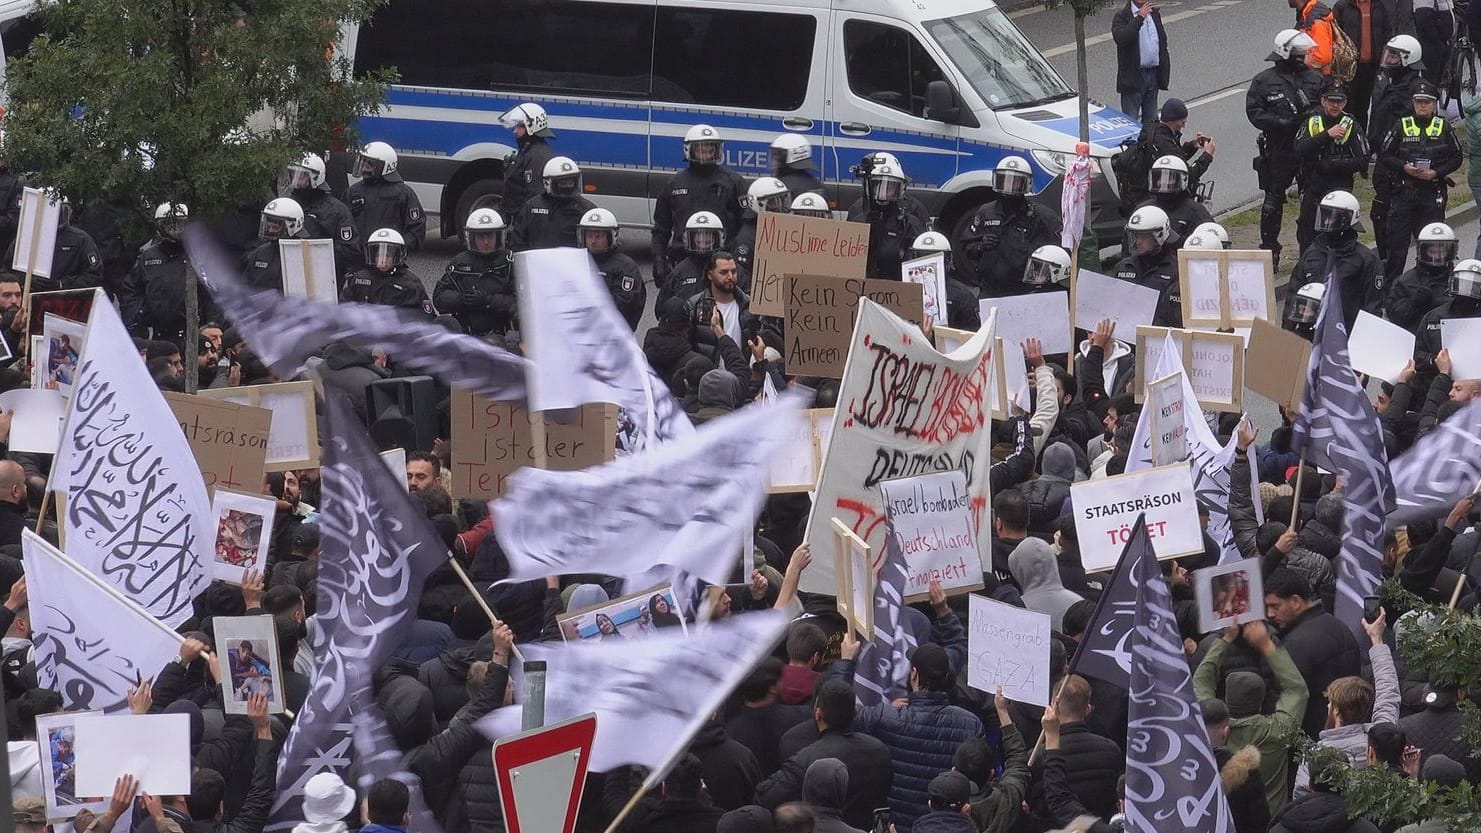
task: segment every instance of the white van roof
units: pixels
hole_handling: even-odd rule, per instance
[[[21,17],[31,12],[37,4],[38,0],[0,0],[0,22],[6,21]]]

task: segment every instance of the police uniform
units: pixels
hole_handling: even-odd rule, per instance
[[[55,244],[50,278],[33,274],[32,291],[39,292],[102,286],[102,259],[91,237],[80,229],[69,225],[58,229]],[[5,256],[5,264],[14,263],[14,243]],[[19,269],[19,274],[24,275],[24,271]]]
[[[24,179],[0,166],[0,247],[8,250],[13,243],[17,232],[22,198],[26,184]]]
[[[1317,104],[1323,76],[1305,65],[1303,55],[1281,60],[1272,52],[1273,66],[1262,71],[1252,80],[1246,96],[1246,112],[1249,122],[1260,131],[1255,167],[1260,189],[1264,194],[1260,221],[1261,247],[1275,252],[1278,260],[1285,193],[1295,180],[1298,168],[1297,161],[1290,152],[1303,118]],[[1184,231],[1174,228],[1182,236]]]
[[[1168,215],[1170,227],[1177,240],[1178,248],[1187,236],[1200,225],[1213,221],[1212,215],[1204,204],[1186,191],[1171,194],[1153,194],[1135,207],[1154,206],[1163,210]]]
[[[1437,373],[1434,363],[1435,357],[1443,347],[1442,334],[1443,322],[1447,320],[1481,318],[1481,301],[1463,296],[1452,296],[1443,304],[1434,308],[1423,316],[1417,331],[1413,358],[1416,366],[1416,377],[1413,383],[1413,390],[1426,391]]]
[[[1129,255],[1118,261],[1114,270],[1114,277],[1139,285],[1155,289],[1159,294],[1159,300],[1154,313],[1153,326],[1177,328],[1182,328],[1182,307],[1177,262],[1177,246],[1170,241],[1148,255]]]
[[[525,203],[535,195],[543,193],[543,174],[545,166],[556,154],[544,137],[527,133],[524,139],[520,140],[518,150],[509,158],[504,171],[504,186],[499,210],[502,216],[509,217],[516,216]]]
[[[747,185],[743,177],[723,165],[701,166],[691,165],[672,176],[655,201],[654,224],[651,235],[656,278],[660,280],[668,274],[670,263],[682,252],[683,232],[690,217],[698,211],[709,211],[720,217],[728,240],[733,239],[740,226],[743,209],[740,200],[747,192]]]
[[[277,239],[270,239],[260,243],[243,257],[243,278],[245,283],[253,289],[283,291],[283,286],[280,250]],[[307,239],[305,233],[301,231],[286,239]]]
[[[519,214],[515,215],[511,236],[510,249],[516,252],[533,249],[571,247],[578,246],[578,231],[580,222],[585,213],[595,208],[594,204],[580,195],[558,198],[542,192],[528,199]]]
[[[1309,283],[1326,283],[1329,270],[1335,270],[1338,279],[1339,297],[1344,320],[1350,332],[1360,310],[1376,315],[1380,315],[1386,285],[1381,261],[1372,250],[1358,242],[1356,230],[1348,230],[1343,232],[1318,234],[1302,253],[1290,277],[1289,287],[1302,287]],[[1327,296],[1323,303],[1331,303],[1333,299]]]
[[[862,208],[863,200],[855,206],[862,206],[859,214],[850,213],[848,221],[867,223],[870,227],[870,238],[866,274],[874,278],[899,280],[901,276],[901,265],[909,248],[918,236],[928,230],[928,225],[917,217],[902,199],[885,205],[875,205],[866,209]]]
[[[747,292],[751,291],[752,271],[755,254],[755,247],[757,216],[748,210],[741,226],[735,236],[725,248],[734,255],[738,271],[737,281],[739,286]]]
[[[1424,316],[1446,300],[1450,275],[1452,270],[1451,266],[1433,266],[1418,261],[1415,267],[1405,272],[1387,287],[1384,305],[1384,310],[1389,321],[1411,332],[1417,331]]]
[[[959,240],[953,244],[954,254],[970,269],[969,282],[974,284],[980,297],[1002,297],[1022,294],[1030,290],[1022,281],[1024,271],[1033,252],[1041,246],[1060,243],[1062,222],[1053,210],[1020,197],[1002,196],[980,208],[972,215]]]
[[[183,246],[179,241],[157,236],[140,250],[120,289],[119,298],[121,318],[131,334],[137,337],[171,341],[183,346],[185,329],[185,290],[189,266]],[[213,299],[203,282],[197,282],[199,321],[219,320]]]
[[[357,240],[368,240],[370,234],[382,228],[390,228],[401,234],[409,251],[419,250],[425,238],[426,228],[425,213],[413,189],[402,180],[398,172],[394,171],[384,177],[353,182],[345,191],[345,201],[353,217]]]
[[[786,185],[791,197],[795,198],[801,194],[809,192],[824,196],[824,184],[811,168],[796,168],[788,167],[775,177],[779,179]]]
[[[1413,67],[1389,67],[1380,72],[1375,83],[1367,136],[1369,146],[1376,152],[1381,148],[1388,134],[1403,116],[1412,114],[1412,95],[1414,88],[1422,79],[1421,74]],[[1369,214],[1376,240],[1376,251],[1381,260],[1387,258],[1387,220],[1393,191],[1396,186],[1396,178],[1380,164],[1374,168],[1373,183],[1375,194]]]
[[[435,287],[433,295],[436,311],[441,314],[451,314],[471,335],[484,336],[494,333],[502,335],[509,329],[518,312],[515,280],[512,269],[513,258],[509,250],[499,250],[486,255],[465,250],[452,257]]]
[[[1411,243],[1425,224],[1443,221],[1448,193],[1446,178],[1460,168],[1462,157],[1459,142],[1443,115],[1437,113],[1425,119],[1412,115],[1404,116],[1389,133],[1379,151],[1378,163],[1389,175],[1393,183],[1385,232],[1385,272],[1388,278],[1395,279],[1403,272]],[[1417,163],[1428,167],[1438,175],[1427,181],[1404,173],[1404,165]]]
[[[647,289],[637,263],[630,257],[619,251],[613,250],[602,254],[592,253],[593,260],[618,310],[631,328],[635,331],[643,315],[646,305]]]
[[[304,213],[304,231],[309,239],[327,239],[332,241],[337,273],[342,276],[363,263],[363,253],[355,220],[348,206],[333,196],[326,183],[318,188],[294,189],[289,196],[299,204]]]
[[[1370,151],[1366,137],[1353,117],[1345,112],[1334,119],[1319,111],[1306,120],[1295,141],[1295,152],[1300,169],[1301,205],[1297,228],[1298,245],[1303,252],[1315,236],[1314,227],[1317,206],[1325,195],[1337,190],[1352,191],[1354,175],[1366,172]],[[1340,123],[1347,129],[1342,139],[1334,139],[1326,132]]]
[[[659,291],[655,304],[655,309],[661,308],[669,298],[685,298],[692,294],[696,288],[705,283],[705,267],[709,254],[691,254],[686,255],[675,263],[665,279],[658,282]],[[737,282],[739,286],[739,276]]]
[[[370,267],[360,269],[351,274],[341,295],[341,301],[376,304],[420,311],[430,315],[432,311],[422,280],[403,263],[389,274]]]

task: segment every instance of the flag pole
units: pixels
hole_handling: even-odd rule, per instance
[[[44,492],[43,500],[38,515],[34,531],[39,535],[42,530],[46,516],[53,498],[53,491],[49,489]]]
[[[483,610],[493,626],[497,627],[502,621],[495,614],[487,602],[482,593],[478,591],[463,567],[456,558],[449,555],[448,562],[463,584],[473,596],[479,607]],[[525,660],[517,645],[511,645],[511,652],[522,664]]]
[[[649,787],[646,781],[630,798],[611,823],[605,830],[604,833],[614,833],[643,797],[647,794]]]
[[[1028,766],[1032,767],[1045,745],[1044,735],[1041,731],[1034,747],[1028,759]],[[1059,699],[1062,692],[1067,683],[1069,677],[1074,673],[1073,669],[1068,669],[1051,699],[1051,703],[1057,708]]]
[[[1288,529],[1296,532],[1301,502],[1301,495],[1306,464],[1306,454],[1304,449],[1299,458],[1296,483],[1294,489],[1292,511]]]

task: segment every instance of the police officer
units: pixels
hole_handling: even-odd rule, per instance
[[[556,156],[546,163],[543,178],[544,192],[528,199],[513,223],[512,249],[517,252],[534,249],[577,246],[577,229],[583,216],[595,206],[582,195],[583,177],[580,167],[568,157]]]
[[[1437,113],[1437,90],[1430,82],[1421,80],[1414,86],[1412,115],[1402,116],[1395,129],[1390,130],[1378,151],[1378,165],[1386,170],[1393,183],[1385,232],[1386,260],[1385,274],[1388,280],[1395,280],[1404,271],[1410,243],[1426,224],[1443,221],[1448,193],[1448,176],[1458,170],[1462,162],[1462,153],[1457,137],[1445,118]]]
[[[39,292],[102,286],[103,277],[103,260],[91,236],[73,224],[71,203],[64,197],[60,201],[59,225],[53,251],[53,259],[50,278],[33,274],[32,291]],[[14,262],[14,242],[5,256],[7,264]]]
[[[513,132],[517,143],[517,151],[505,161],[503,190],[500,207],[503,216],[515,217],[528,199],[542,192],[542,181],[546,165],[556,155],[549,142],[555,135],[550,126],[548,114],[542,106],[527,101],[512,108],[500,117],[501,124]]]
[[[317,153],[307,153],[298,162],[288,164],[279,180],[278,195],[293,199],[304,211],[304,232],[309,239],[330,239],[333,243],[336,265],[339,275],[347,274],[359,265],[360,249],[354,218],[346,204],[333,196],[325,176],[325,163]]]
[[[1058,245],[1049,244],[1037,248],[1030,257],[1023,272],[1022,281],[1028,288],[1030,293],[1056,292],[1067,292],[1071,268],[1071,254]]]
[[[659,290],[656,306],[661,307],[670,297],[686,298],[703,283],[710,254],[724,247],[726,239],[723,224],[718,215],[708,211],[699,211],[689,217],[681,239],[685,256],[675,264],[665,280],[658,282]]]
[[[761,177],[751,183],[744,198],[745,211],[741,225],[730,245],[730,249],[734,255],[739,271],[739,284],[743,290],[749,291],[759,215],[764,212],[789,213],[792,200],[786,185],[782,180],[774,177]]]
[[[478,336],[502,335],[509,330],[518,313],[512,254],[507,247],[508,228],[501,215],[491,207],[471,211],[462,228],[463,249],[450,260],[433,293],[434,304],[438,314],[451,314],[468,333]]]
[[[1226,229],[1217,222],[1209,221],[1199,225],[1193,230],[1192,235],[1202,235],[1206,238],[1210,237],[1218,242],[1218,248],[1225,250],[1231,249],[1231,240]],[[1188,247],[1186,240],[1184,246]]]
[[[879,166],[890,166],[903,174],[905,168],[893,154],[883,151],[877,151],[865,156],[858,165],[851,168],[850,172],[861,180],[863,195],[853,202],[846,213],[847,218],[853,221],[855,217],[863,217],[869,210],[869,193],[873,187],[872,178],[874,169]],[[907,177],[905,193],[898,200],[906,211],[916,218],[924,229],[931,225],[930,214],[921,201],[909,192],[909,181]]]
[[[257,245],[244,256],[243,271],[244,282],[256,289],[283,291],[282,269],[278,241],[282,239],[307,239],[304,230],[304,213],[298,203],[291,198],[279,197],[269,202],[260,213]]]
[[[1450,277],[1448,288],[1449,300],[1425,314],[1416,334],[1414,358],[1416,370],[1415,390],[1427,390],[1437,371],[1433,361],[1444,345],[1442,339],[1443,322],[1447,320],[1481,318],[1481,260],[1467,259],[1457,263]]]
[[[1308,341],[1312,341],[1326,287],[1322,282],[1312,282],[1304,285],[1295,293],[1287,298],[1286,311],[1283,323],[1284,328],[1296,333]]]
[[[350,276],[341,295],[343,301],[384,305],[420,311],[430,315],[432,310],[423,282],[406,264],[407,246],[401,233],[390,227],[373,231],[367,239],[364,257],[366,265]]]
[[[1285,29],[1275,37],[1273,51],[1265,58],[1274,65],[1260,72],[1252,81],[1246,96],[1246,115],[1251,124],[1261,131],[1257,141],[1258,154],[1255,160],[1255,168],[1264,197],[1261,208],[1260,247],[1272,251],[1275,264],[1279,267],[1281,247],[1279,240],[1286,192],[1295,180],[1297,169],[1296,160],[1290,152],[1303,119],[1316,104],[1322,83],[1321,75],[1306,66],[1307,53],[1316,46],[1311,36],[1295,29]]]
[[[993,171],[992,185],[999,198],[977,209],[966,225],[957,248],[964,255],[963,262],[980,297],[1002,297],[1026,293],[1028,289],[1022,279],[1031,255],[1037,248],[1060,239],[1062,227],[1060,219],[1052,209],[1031,202],[1027,197],[1032,184],[1032,172],[1026,160],[1017,156],[1007,156],[998,163]]]
[[[1186,250],[1221,251],[1225,248],[1219,239],[1212,232],[1205,230],[1204,226],[1200,226],[1190,233],[1182,242],[1181,249]],[[1203,224],[1206,226],[1211,224]]]
[[[1180,156],[1166,154],[1155,161],[1149,173],[1148,184],[1149,195],[1139,206],[1154,206],[1162,209],[1168,217],[1175,240],[1179,244],[1195,228],[1204,223],[1213,221],[1211,213],[1189,190],[1189,168]]]
[[[902,202],[907,180],[904,171],[889,163],[874,165],[867,180],[862,212],[856,215],[851,213],[848,220],[865,223],[870,226],[870,242],[866,268],[868,275],[877,278],[899,280],[901,273],[900,268],[909,245],[928,227]]]
[[[1428,225],[1419,232],[1416,254],[1416,265],[1389,285],[1385,299],[1385,312],[1391,322],[1412,332],[1416,332],[1424,315],[1444,301],[1451,274],[1458,257],[1458,236],[1448,224],[1436,222]]]
[[[662,284],[667,280],[670,268],[681,255],[683,233],[691,216],[698,211],[707,211],[720,218],[727,236],[732,238],[741,222],[741,198],[746,192],[746,184],[743,178],[723,164],[723,138],[718,130],[708,125],[698,124],[687,130],[683,143],[683,155],[688,167],[672,176],[655,201],[652,235],[652,251],[655,281]]]
[[[357,163],[360,180],[349,185],[345,193],[345,201],[354,219],[357,240],[368,240],[369,232],[383,228],[390,228],[399,232],[412,250],[419,250],[425,237],[426,218],[418,198],[412,188],[405,183],[397,171],[398,158],[394,149],[386,142],[371,142],[361,150]]]
[[[132,336],[170,341],[183,347],[185,330],[185,293],[188,264],[181,237],[189,218],[189,208],[183,203],[164,202],[156,207],[153,213],[156,235],[142,247],[121,288],[119,301],[122,319]],[[213,300],[203,282],[197,282],[199,321],[215,320],[218,316]]]
[[[793,199],[791,206],[791,213],[800,216],[819,218],[832,218],[832,212],[826,200],[818,194],[811,192],[804,192]]]
[[[1345,111],[1349,94],[1341,84],[1332,81],[1322,90],[1319,110],[1307,118],[1295,141],[1295,152],[1300,169],[1301,205],[1297,228],[1298,246],[1303,252],[1313,238],[1316,208],[1323,197],[1334,191],[1351,191],[1354,175],[1366,173],[1370,151],[1367,139],[1354,117]]]
[[[619,312],[635,332],[646,306],[647,290],[638,266],[634,260],[619,250],[618,240],[620,227],[614,214],[604,208],[594,208],[582,218],[579,230],[581,244],[590,254]]]
[[[1376,154],[1390,131],[1395,128],[1402,117],[1412,113],[1412,97],[1415,85],[1422,80],[1422,49],[1417,39],[1409,35],[1396,35],[1386,44],[1381,61],[1381,69],[1375,83],[1367,134],[1369,146]],[[1379,258],[1387,259],[1387,220],[1393,191],[1397,186],[1397,179],[1391,171],[1380,165],[1374,169],[1373,182],[1375,193],[1370,212]]]
[[[777,137],[771,144],[769,158],[772,175],[784,182],[789,193],[796,195],[808,192],[823,194],[823,184],[812,168],[812,146],[804,135],[793,133],[786,133]]]
[[[1154,205],[1148,205],[1137,209],[1128,220],[1126,227],[1126,255],[1117,264],[1113,272],[1116,278],[1158,290],[1159,299],[1154,315],[1153,325],[1178,328],[1182,326],[1181,298],[1177,266],[1177,241],[1173,234],[1170,221],[1165,211]]]
[[[981,326],[979,305],[976,291],[961,280],[955,266],[952,248],[946,236],[938,232],[929,231],[919,235],[913,242],[909,254],[910,260],[939,254],[943,257],[946,268],[947,312],[947,327],[975,332]]]
[[[1355,196],[1348,191],[1335,191],[1324,196],[1317,206],[1314,227],[1316,233],[1312,242],[1302,253],[1290,277],[1290,285],[1299,287],[1311,283],[1324,283],[1333,269],[1339,279],[1341,310],[1349,332],[1360,310],[1379,315],[1383,301],[1385,283],[1382,264],[1374,252],[1357,241],[1359,203]]]

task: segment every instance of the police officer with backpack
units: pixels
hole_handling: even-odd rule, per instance
[[[1154,162],[1164,156],[1175,155],[1183,159],[1188,169],[1188,189],[1195,192],[1202,176],[1212,163],[1216,149],[1214,137],[1197,132],[1192,140],[1185,142],[1181,138],[1190,113],[1186,105],[1181,99],[1172,98],[1163,102],[1158,121],[1145,126],[1135,143],[1113,157],[1113,168],[1117,176],[1123,211],[1129,214],[1147,198],[1150,173]]]
[[[1366,136],[1354,116],[1346,111],[1348,93],[1341,84],[1332,81],[1322,90],[1319,110],[1308,117],[1298,132],[1295,144],[1295,153],[1299,167],[1298,180],[1301,187],[1301,207],[1297,228],[1299,250],[1304,251],[1315,236],[1314,225],[1317,206],[1323,197],[1335,191],[1351,192],[1355,174],[1366,173],[1370,151]]]
[[[1261,131],[1257,141],[1258,154],[1254,163],[1263,197],[1260,219],[1261,248],[1271,251],[1278,269],[1281,247],[1279,242],[1286,192],[1296,179],[1297,165],[1292,150],[1298,129],[1309,111],[1316,106],[1322,80],[1317,72],[1307,67],[1307,55],[1315,45],[1310,36],[1296,29],[1286,29],[1276,35],[1272,52],[1265,58],[1274,65],[1262,71],[1253,79],[1246,95],[1246,115],[1251,124]]]

